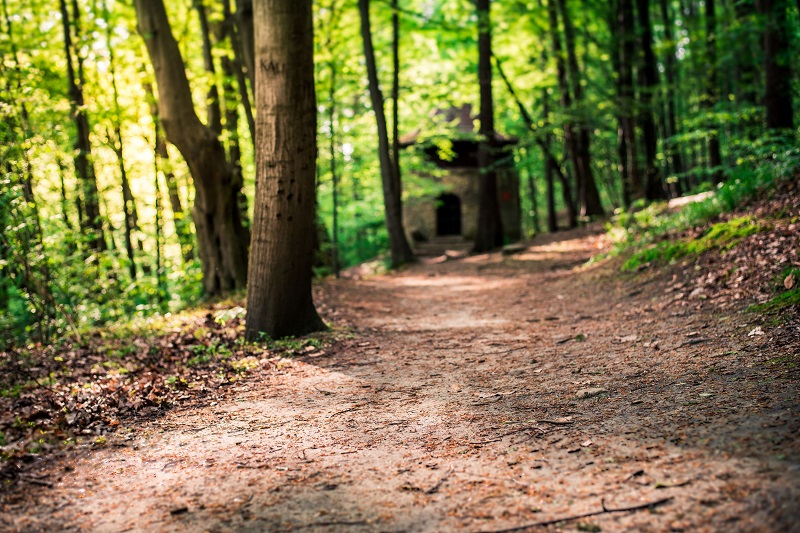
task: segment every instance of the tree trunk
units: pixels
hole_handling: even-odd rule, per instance
[[[653,52],[652,43],[653,39],[649,8],[650,0],[637,0],[637,11],[639,23],[639,33],[641,37],[642,61],[640,65],[640,103],[641,109],[639,114],[645,150],[644,173],[645,197],[648,201],[665,199],[667,195],[656,163],[657,151],[657,135],[653,104],[653,100],[659,83],[655,56]]]
[[[244,287],[247,280],[247,249],[249,238],[247,230],[243,227],[237,203],[237,190],[234,183],[232,168],[226,161],[224,148],[213,131],[201,123],[195,112],[184,65],[177,44],[172,35],[162,0],[136,0],[135,4],[140,32],[144,38],[155,73],[159,91],[158,107],[160,120],[168,138],[178,149],[186,160],[193,178],[196,192],[193,212],[203,273],[205,291],[210,295]]]
[[[556,61],[557,79],[560,97],[560,102],[563,112],[568,115],[563,124],[564,138],[564,144],[570,161],[575,172],[576,186],[580,203],[580,192],[583,187],[583,169],[580,165],[578,139],[574,132],[572,120],[572,97],[567,77],[566,62],[561,44],[556,0],[549,0],[548,5],[548,10],[551,45]]]
[[[667,0],[660,0],[660,6],[662,21],[664,28],[664,37],[666,49],[665,64],[665,88],[664,95],[666,102],[666,128],[664,144],[667,159],[671,162],[673,170],[679,177],[684,171],[683,159],[672,138],[679,133],[676,118],[675,95],[676,59],[675,54],[676,44],[673,38],[672,21]]]
[[[361,29],[368,76],[369,90],[373,109],[376,117],[379,146],[379,159],[383,188],[386,222],[389,237],[392,267],[415,261],[414,255],[409,245],[403,225],[402,202],[402,190],[399,175],[395,173],[389,145],[387,124],[384,107],[384,102],[378,78],[372,41],[369,8],[369,0],[359,0],[358,4],[361,18]]]
[[[550,147],[552,143],[552,136],[549,131],[549,97],[546,87],[542,91],[542,115],[543,121],[548,130],[545,134],[542,149],[544,153],[544,170],[546,182],[547,211],[548,221],[548,231],[552,233],[558,231],[557,213],[556,212],[553,173],[554,175],[553,159],[550,155]]]
[[[633,65],[635,61],[635,32],[632,0],[619,0],[618,5],[616,34],[618,64],[617,75],[619,106],[619,152],[622,172],[623,192],[623,200],[627,206],[633,199],[642,197],[643,191],[638,166],[638,160],[634,115],[634,102],[635,96],[633,82]]]
[[[591,140],[590,129],[584,118],[579,118],[577,127],[578,131],[576,140],[578,172],[576,172],[579,176],[578,201],[581,217],[604,216],[604,212],[591,165]],[[564,25],[565,40],[567,51],[567,62],[575,105],[580,106],[583,100],[583,92],[581,84],[581,74],[575,48],[575,31],[569,11],[566,0],[558,0],[558,6]]]
[[[717,69],[715,0],[705,0],[706,12],[707,65],[707,89],[705,99],[705,106],[708,113],[712,113],[718,100],[719,91]],[[723,177],[721,170],[721,158],[719,138],[715,121],[711,120],[708,125],[709,129],[707,147],[709,154],[708,165],[711,169],[711,175],[714,183],[719,183]]]
[[[792,72],[790,60],[792,56],[788,14],[787,9],[789,3],[785,0],[759,0],[758,5],[759,10],[765,17],[765,26],[763,35],[764,47],[765,93],[764,102],[766,110],[766,128],[771,129],[786,129],[790,130],[794,128],[792,100]]]
[[[69,90],[69,96],[72,115],[76,128],[74,165],[77,178],[81,184],[81,190],[83,198],[81,213],[81,228],[88,237],[90,246],[95,250],[104,251],[106,247],[100,210],[99,193],[91,152],[90,127],[84,102],[83,87],[84,86],[82,60],[72,44],[72,27],[79,36],[79,11],[73,2],[72,21],[67,8],[66,0],[60,0],[60,8],[63,26]],[[73,52],[77,60],[77,70],[74,63]]]
[[[237,0],[236,5],[236,14],[238,30],[240,38],[241,48],[244,66],[252,88],[255,94],[255,76],[254,41],[253,0]]]
[[[274,338],[300,335],[325,328],[314,306],[311,292],[315,214],[316,106],[314,81],[312,7],[311,0],[256,0],[256,37],[258,65],[256,89],[257,124],[256,189],[252,244],[252,264],[248,280],[246,339],[256,341],[263,332]]]
[[[477,253],[488,252],[503,245],[503,230],[498,197],[497,175],[493,165],[496,148],[496,139],[494,125],[492,82],[492,65],[490,0],[477,0],[478,30],[478,73],[480,94],[479,127],[480,140],[478,158],[480,172],[479,181],[479,209],[476,235],[473,251]]]

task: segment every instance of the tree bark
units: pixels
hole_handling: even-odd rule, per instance
[[[256,37],[258,66],[256,89],[257,127],[256,190],[252,240],[252,264],[248,280],[246,339],[255,342],[263,332],[274,338],[300,335],[325,328],[314,306],[311,292],[315,214],[316,106],[314,81],[312,7],[311,0],[255,0]]]
[[[787,0],[759,0],[758,9],[765,17],[765,26],[763,35],[764,49],[765,91],[764,102],[766,113],[766,128],[771,129],[786,129],[790,130],[794,128],[792,100],[792,76],[791,59],[792,55],[788,14],[787,12],[788,4]]]
[[[578,171],[576,172],[580,177],[578,185],[578,203],[580,207],[580,215],[586,217],[601,216],[605,214],[599,195],[591,164],[591,140],[590,129],[586,122],[585,118],[579,118],[577,126],[578,131],[576,140]],[[580,106],[583,100],[583,92],[581,82],[581,74],[575,48],[575,31],[569,11],[566,0],[558,0],[558,6],[564,25],[565,42],[567,51],[567,62],[575,105]]]
[[[378,78],[371,33],[369,6],[369,0],[358,0],[361,23],[361,31],[368,76],[369,89],[372,105],[376,118],[379,145],[378,149],[383,189],[386,223],[389,236],[392,267],[415,261],[414,255],[408,242],[403,225],[402,202],[402,191],[400,177],[394,170],[394,165],[390,152],[387,124],[384,107],[384,101]]]
[[[706,12],[706,34],[708,74],[707,87],[704,103],[708,113],[713,112],[719,97],[717,56],[716,45],[716,25],[715,0],[705,0]],[[721,170],[721,156],[719,138],[715,121],[711,120],[708,125],[708,136],[707,147],[709,155],[708,164],[711,169],[711,175],[714,183],[719,183],[723,177]]]
[[[90,246],[95,250],[102,251],[106,249],[106,245],[101,217],[98,187],[91,153],[90,126],[84,101],[83,88],[84,83],[82,61],[80,55],[76,53],[72,40],[73,27],[76,35],[80,35],[79,22],[79,11],[73,2],[72,20],[67,8],[66,0],[59,0],[63,27],[68,79],[70,106],[76,129],[74,164],[76,175],[80,183],[83,200],[81,206],[81,228],[88,237]],[[77,58],[77,69],[74,62]]]
[[[201,123],[194,109],[185,69],[177,44],[171,32],[162,0],[134,0],[140,32],[144,38],[155,73],[159,92],[158,106],[159,116],[167,137],[179,150],[187,162],[194,181],[196,193],[193,213],[198,240],[199,253],[203,269],[204,288],[208,294],[216,294],[244,287],[247,279],[247,249],[249,236],[241,221],[232,169],[226,160],[223,146],[213,131]]]
[[[639,33],[641,37],[642,61],[640,65],[640,100],[641,109],[639,114],[645,150],[644,173],[645,196],[647,200],[659,200],[667,197],[656,161],[657,153],[657,134],[653,103],[654,97],[659,83],[655,56],[652,46],[653,39],[649,8],[650,0],[637,0],[637,12],[639,24]]]
[[[478,77],[480,93],[480,105],[479,116],[480,124],[479,133],[480,137],[478,159],[480,172],[479,181],[479,208],[476,236],[473,252],[478,253],[488,252],[503,245],[503,229],[498,197],[497,175],[493,165],[496,148],[496,138],[494,126],[492,83],[492,66],[490,0],[477,0],[478,30]]]

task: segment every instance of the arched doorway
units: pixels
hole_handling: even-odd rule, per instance
[[[437,227],[436,231],[438,236],[456,235],[461,235],[462,231],[461,206],[461,202],[457,195],[446,193],[441,195],[437,199],[437,206],[436,213]]]

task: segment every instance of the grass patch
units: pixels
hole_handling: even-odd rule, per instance
[[[749,307],[748,310],[756,313],[771,314],[781,311],[791,306],[800,306],[800,287],[795,287],[795,288],[777,295],[771,300],[761,304],[757,304]]]
[[[712,225],[701,238],[675,241],[665,241],[636,253],[627,260],[622,266],[623,271],[636,271],[640,266],[653,262],[660,262],[667,263],[680,258],[699,255],[712,249],[728,250],[734,247],[744,238],[761,230],[762,226],[756,221],[750,217],[741,217]]]
[[[677,211],[670,211],[666,202],[658,202],[648,205],[642,200],[638,200],[627,210],[619,210],[606,228],[614,246],[610,252],[594,259],[596,261],[611,256],[617,256],[635,251],[642,254],[640,258],[642,264],[661,258],[667,261],[689,255],[693,251],[680,243],[663,243],[666,236],[680,234],[693,227],[703,226],[723,213],[732,211],[758,195],[773,188],[781,179],[791,179],[800,165],[800,147],[779,138],[764,137],[740,147],[735,166],[724,170],[726,181],[713,189],[714,194],[705,199],[687,204]],[[633,270],[639,266],[626,262],[626,270]]]

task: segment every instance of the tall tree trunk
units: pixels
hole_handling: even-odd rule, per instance
[[[214,132],[202,124],[195,112],[183,61],[176,42],[171,32],[162,0],[135,0],[139,30],[144,38],[155,73],[159,91],[158,106],[160,120],[168,138],[179,150],[187,162],[194,181],[196,193],[193,212],[203,270],[204,286],[207,293],[214,294],[245,287],[247,279],[247,260],[249,236],[241,221],[232,169],[226,160],[224,148]],[[274,69],[274,65],[264,65]]]
[[[705,0],[706,12],[706,27],[707,61],[708,66],[707,75],[707,88],[704,102],[706,109],[709,114],[713,112],[719,97],[717,54],[716,47],[716,25],[715,0]],[[708,135],[707,147],[709,155],[708,166],[712,169],[711,174],[714,183],[718,183],[722,180],[720,143],[716,120],[708,120],[708,126],[709,130]]]
[[[567,113],[567,117],[564,121],[563,126],[565,147],[570,161],[575,172],[576,184],[579,200],[583,182],[582,166],[580,165],[578,139],[574,132],[572,114],[572,97],[570,88],[568,84],[566,62],[561,43],[556,0],[548,0],[548,7],[549,25],[551,41],[551,46],[556,62],[557,79],[560,97],[560,102],[563,112]]]
[[[649,200],[659,200],[667,197],[656,161],[657,153],[657,134],[653,102],[659,82],[655,57],[652,46],[653,40],[649,6],[651,0],[637,0],[637,11],[639,23],[639,33],[641,37],[642,60],[640,64],[640,100],[641,109],[639,114],[645,150],[644,173],[645,197]]]
[[[236,12],[239,40],[241,44],[241,48],[244,66],[252,88],[255,94],[255,80],[254,37],[253,0],[236,0]]]
[[[591,139],[590,130],[585,118],[579,118],[577,126],[577,136],[576,141],[578,169],[575,173],[579,175],[578,201],[581,216],[604,216],[604,212],[591,165]],[[583,101],[583,92],[581,82],[581,74],[576,53],[575,36],[575,31],[569,11],[566,0],[558,0],[558,6],[564,26],[565,41],[567,52],[567,62],[575,106],[580,106]]]
[[[402,178],[400,160],[399,117],[399,99],[400,83],[399,78],[400,72],[399,49],[400,32],[399,25],[399,15],[398,0],[392,0],[392,52],[393,74],[391,95],[392,105],[392,158],[393,170],[402,195]]]
[[[791,60],[792,56],[788,12],[788,0],[759,0],[758,5],[759,10],[765,17],[765,25],[763,37],[764,45],[765,94],[764,101],[766,112],[766,128],[771,129],[786,129],[790,130],[794,128],[792,99],[792,75]]]
[[[494,159],[496,148],[496,138],[494,126],[492,83],[492,66],[490,0],[477,0],[478,30],[478,77],[480,93],[479,130],[480,139],[478,155],[479,171],[479,209],[476,235],[473,251],[477,253],[487,252],[503,245],[503,229],[499,206],[497,176],[494,167]]]
[[[119,102],[119,94],[116,76],[116,66],[114,50],[112,43],[112,27],[109,23],[106,28],[106,43],[109,55],[109,73],[111,78],[112,98],[114,109],[112,118],[114,133],[113,138],[109,135],[113,149],[116,155],[120,175],[123,204],[125,248],[129,263],[128,267],[130,277],[134,280],[137,276],[136,260],[134,249],[136,239],[134,235],[137,226],[135,201],[130,186],[125,165],[124,146],[121,123],[121,108]],[[103,0],[103,13],[107,21],[111,20],[108,7],[107,0]]]
[[[361,23],[361,29],[368,76],[369,90],[373,109],[376,117],[379,146],[379,159],[383,188],[386,222],[389,237],[392,266],[396,266],[415,261],[414,256],[407,239],[403,225],[402,200],[402,190],[399,175],[394,172],[394,164],[390,152],[387,124],[384,107],[384,101],[378,78],[371,33],[369,6],[369,0],[358,0]]]
[[[256,85],[257,127],[257,172],[252,244],[252,264],[248,280],[246,339],[256,341],[263,332],[274,338],[299,335],[326,328],[314,307],[311,290],[315,217],[316,105],[314,82],[312,6],[311,0],[256,0],[256,41],[259,66]]]
[[[635,95],[633,83],[633,65],[635,61],[635,30],[632,0],[619,0],[618,4],[616,33],[618,45],[618,74],[619,118],[619,152],[623,174],[623,200],[627,206],[633,199],[642,197],[643,191],[639,170],[634,117],[634,103]]]
[[[664,95],[666,103],[666,128],[664,144],[667,158],[671,162],[673,171],[680,176],[685,170],[682,156],[672,137],[678,135],[679,131],[677,126],[675,100],[676,66],[676,43],[673,37],[673,24],[669,8],[668,0],[659,0],[662,22],[664,26],[664,38],[666,46],[666,53],[664,66],[665,80],[665,88]]]
[[[77,178],[81,184],[81,190],[83,199],[81,213],[83,213],[81,227],[88,237],[90,246],[95,250],[102,251],[106,249],[103,227],[100,210],[99,194],[95,172],[91,154],[90,128],[83,93],[83,74],[82,59],[74,47],[72,40],[72,29],[80,36],[79,11],[73,1],[72,20],[67,8],[66,0],[59,0],[63,27],[68,79],[70,106],[76,129],[74,165]],[[77,59],[77,70],[75,65]]]

